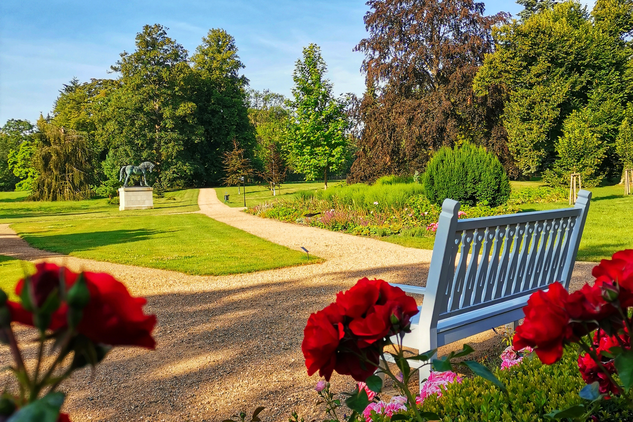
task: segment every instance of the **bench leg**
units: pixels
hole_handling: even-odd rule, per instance
[[[430,365],[425,365],[420,367],[418,371],[419,381],[419,386],[420,392],[422,391],[422,387],[430,375],[431,369],[431,365],[429,364]],[[437,358],[437,354],[435,354],[431,359],[431,360]]]

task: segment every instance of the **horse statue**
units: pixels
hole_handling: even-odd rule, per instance
[[[124,175],[125,175],[124,187],[127,187],[127,185],[129,178],[132,174],[142,175],[142,179],[139,185],[143,186],[144,181],[146,188],[148,185],[146,179],[146,171],[152,172],[152,169],[156,166],[152,163],[147,161],[140,164],[139,166],[129,165],[121,167],[120,171],[120,175],[119,182],[123,181]]]

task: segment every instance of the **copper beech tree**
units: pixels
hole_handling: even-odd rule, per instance
[[[503,106],[501,91],[492,92],[485,98],[477,98],[472,91],[472,81],[486,54],[493,51],[492,27],[508,18],[503,12],[493,16],[484,16],[484,4],[470,0],[422,1],[400,0],[369,0],[370,9],[364,19],[369,35],[355,47],[365,55],[362,68],[366,75],[366,91],[358,111],[364,124],[350,178],[353,182],[371,180],[385,174],[401,174],[423,169],[433,151],[444,145],[450,146],[466,141],[485,146],[496,153],[511,173],[511,160],[505,144],[506,135],[498,120]]]

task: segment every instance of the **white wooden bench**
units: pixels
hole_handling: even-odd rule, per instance
[[[581,190],[574,208],[458,220],[459,202],[449,199],[444,200],[439,221],[426,287],[393,284],[408,293],[424,295],[421,312],[412,319],[412,332],[404,336],[403,345],[415,349],[422,353],[505,324],[516,324],[524,315],[522,309],[533,292],[559,280],[568,289],[591,198],[591,192]],[[420,387],[429,374],[430,367],[420,367]],[[420,366],[411,361],[411,366]]]

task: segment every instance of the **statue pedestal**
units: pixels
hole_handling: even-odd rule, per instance
[[[153,208],[153,188],[149,187],[121,187],[119,190],[120,207],[119,208],[120,211],[126,210],[147,209]]]

